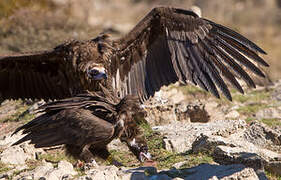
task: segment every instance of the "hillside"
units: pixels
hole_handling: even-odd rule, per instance
[[[246,89],[244,96],[232,89],[233,101],[229,101],[224,98],[218,99],[194,86],[183,86],[177,84],[162,88],[162,101],[156,97],[145,104],[145,108],[147,112],[146,122],[140,125],[143,130],[149,145],[149,150],[154,158],[154,162],[140,164],[122,143],[118,141],[111,142],[110,149],[114,157],[126,166],[119,169],[105,162],[99,161],[81,168],[76,160],[67,156],[61,146],[54,149],[37,149],[26,143],[20,146],[10,147],[22,135],[10,136],[15,128],[29,121],[37,115],[34,111],[43,101],[18,100],[1,102],[0,111],[0,179],[49,179],[146,179],[196,179],[200,177],[206,179],[237,179],[241,178],[256,179],[281,179],[281,65],[280,61],[281,55],[280,47],[281,43],[281,13],[278,1],[270,0],[230,0],[225,3],[218,0],[207,1],[201,0],[192,0],[188,1],[180,0],[122,0],[83,0],[79,1],[65,0],[2,0],[0,4],[0,54],[40,50],[51,48],[69,39],[90,39],[102,32],[109,32],[116,38],[127,32],[148,12],[155,6],[166,5],[189,9],[193,4],[201,8],[204,17],[225,25],[234,29],[260,45],[269,54],[262,57],[270,63],[270,68],[265,70],[271,80],[256,79],[259,85],[256,89]]]

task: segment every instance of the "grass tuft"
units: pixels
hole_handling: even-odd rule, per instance
[[[9,167],[8,166],[8,165],[0,161],[0,174],[7,172],[13,168]]]
[[[65,151],[60,149],[61,150],[56,150],[48,152],[45,154],[40,154],[38,158],[39,160],[43,160],[43,158],[46,162],[50,162],[54,164],[54,166],[57,166],[58,162],[63,161],[61,160],[65,160],[73,164],[77,163],[76,162],[76,160],[72,157],[66,154]]]

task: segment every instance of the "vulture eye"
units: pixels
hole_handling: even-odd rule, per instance
[[[104,51],[104,45],[100,43],[98,43],[97,48],[98,48],[98,52],[102,54]]]
[[[90,77],[92,79],[96,80],[100,80],[107,79],[107,75],[104,69],[105,68],[92,68],[94,69],[89,69],[87,72],[88,77]]]

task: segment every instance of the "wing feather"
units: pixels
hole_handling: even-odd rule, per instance
[[[258,65],[269,66],[257,53],[267,54],[260,47],[235,31],[206,19],[200,18],[192,12],[181,9],[163,7],[159,7],[152,10],[131,32],[114,42],[115,46],[119,51],[115,56],[115,62],[111,64],[112,75],[116,80],[117,74],[116,68],[121,72],[121,76],[135,76],[136,82],[132,83],[121,81],[115,81],[113,87],[132,86],[137,87],[138,92],[132,92],[138,95],[145,95],[145,99],[151,96],[163,86],[173,83],[179,80],[184,83],[191,82],[219,97],[218,89],[230,100],[232,99],[229,89],[224,81],[223,77],[240,92],[244,92],[241,86],[235,78],[241,78],[251,87],[255,87],[255,83],[244,69],[248,69],[260,77],[265,77],[264,73],[252,62],[255,61]],[[144,65],[141,73],[132,69],[134,64],[127,62],[131,67],[125,66],[119,63],[121,57],[125,56],[125,61],[130,60],[126,58],[130,52],[134,55],[134,51],[141,51],[140,56],[135,56],[132,60],[134,63],[139,62]],[[121,95],[122,97],[126,95],[126,92]]]
[[[242,55],[235,49],[230,45],[223,40],[224,39],[217,38],[215,39],[219,42],[219,46],[221,47],[229,54],[235,59],[253,72],[257,75],[263,77],[265,77],[264,73],[260,72],[262,71],[256,67],[252,62],[247,59]]]
[[[236,41],[230,38],[225,34],[219,31],[218,32],[217,36],[225,41],[230,45],[241,52],[245,55],[249,57],[249,58],[254,60],[258,63],[264,66],[270,66],[259,56],[258,56],[256,52],[252,50],[247,48],[244,44],[239,43]]]
[[[266,52],[254,43],[253,42],[249,40],[245,37],[238,33],[226,27],[219,24],[217,24],[209,20],[205,19],[204,20],[210,23],[210,25],[214,26],[219,32],[223,32],[228,38],[228,39],[232,39],[241,44],[246,46],[250,50],[259,52],[263,54],[266,54]]]
[[[209,72],[209,67],[208,69],[207,63],[206,65],[198,55],[198,53],[195,48],[191,47],[193,48],[187,48],[188,52],[189,52],[190,58],[193,63],[194,68],[195,66],[195,72],[198,74],[198,78],[202,81],[204,85],[212,94],[218,98],[220,97],[216,87],[213,81],[210,80],[215,78],[212,78],[212,74],[211,73],[207,73]]]
[[[202,51],[201,49],[202,54],[204,51],[206,55],[205,56],[211,59],[210,62],[213,62],[220,72],[234,87],[235,88],[241,93],[243,94],[244,92],[241,86],[235,78],[233,74],[227,69],[229,68],[225,68],[225,66],[220,60],[218,55],[214,53],[212,49],[207,45],[205,41],[201,41],[199,45],[199,47],[201,47]]]
[[[57,113],[53,114],[44,114],[36,118],[30,122],[17,129],[14,133],[18,132],[18,131],[24,129],[23,133],[26,134],[23,138],[14,143],[13,145],[16,145],[26,141],[30,140],[30,143],[35,144],[35,147],[47,147],[64,144],[70,144],[82,147],[88,144],[94,144],[109,141],[113,135],[114,131],[114,127],[111,123],[99,118],[91,113],[91,111],[83,109],[74,109],[70,110],[63,110]]]
[[[76,67],[73,63],[69,53],[71,47],[72,46],[66,43],[59,46],[50,51],[46,51],[30,53],[24,53],[4,56],[0,56],[0,84],[5,84],[5,86],[1,86],[0,89],[1,96],[6,99],[30,98],[35,99],[59,99],[72,96],[72,93],[71,89],[80,91],[84,90],[81,84],[80,79],[74,78],[76,71]],[[76,93],[80,92],[72,92]]]

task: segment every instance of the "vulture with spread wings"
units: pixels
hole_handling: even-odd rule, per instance
[[[258,66],[269,66],[257,53],[266,54],[260,47],[236,32],[228,28],[206,19],[198,17],[194,12],[181,9],[166,7],[159,7],[154,9],[147,15],[127,34],[116,40],[111,40],[109,35],[103,34],[94,39],[86,41],[71,41],[58,46],[49,51],[22,54],[7,56],[0,56],[0,92],[3,99],[29,98],[58,99],[72,96],[86,90],[95,91],[99,90],[99,83],[112,90],[120,97],[124,97],[129,94],[136,95],[143,101],[151,96],[163,86],[179,81],[183,83],[190,82],[219,97],[219,90],[231,101],[231,95],[225,80],[243,94],[243,90],[237,79],[242,79],[251,87],[256,87],[248,71],[262,77],[265,76]]]
[[[137,125],[144,118],[145,112],[140,108],[136,97],[129,95],[115,103],[113,102],[111,97],[107,96],[100,92],[89,92],[84,94],[80,94],[70,98],[59,100],[45,104],[40,109],[45,113],[37,117],[31,121],[15,130],[14,134],[22,130],[25,136],[12,145],[16,145],[29,140],[36,148],[49,147],[60,145],[64,145],[68,154],[78,159],[88,161],[92,159],[93,155],[100,157],[105,160],[109,158],[116,165],[120,165],[119,163],[111,158],[110,153],[107,148],[107,146],[113,139],[118,138],[123,142],[125,142],[129,148],[138,159],[141,162],[151,158],[146,141]]]

